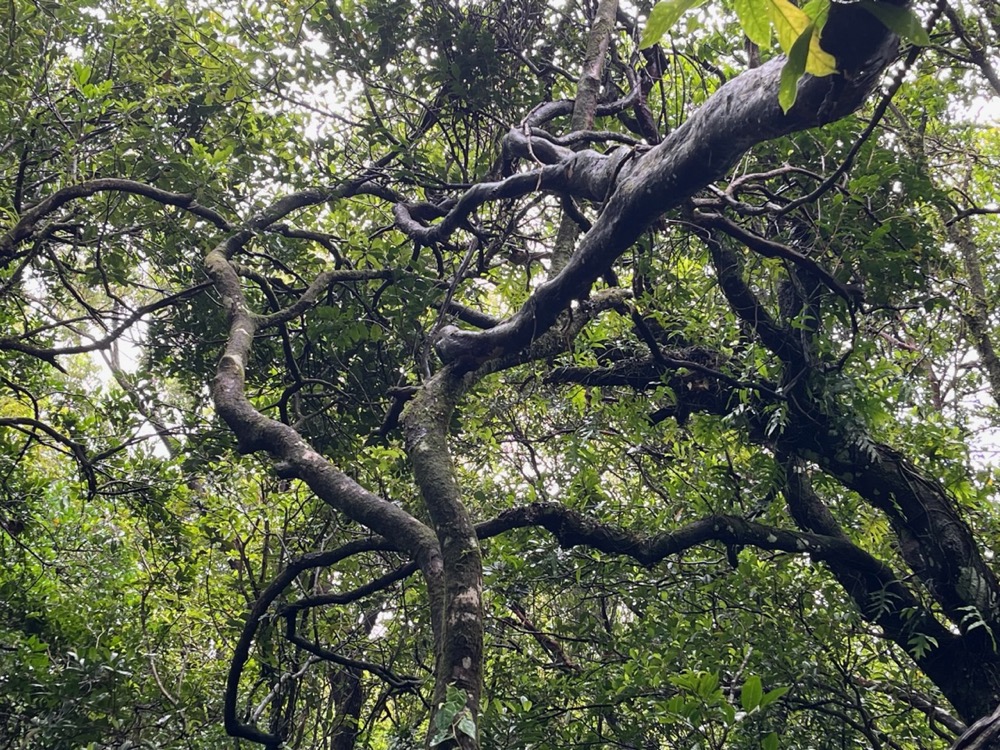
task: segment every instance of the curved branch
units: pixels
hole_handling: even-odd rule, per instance
[[[396,277],[396,272],[391,269],[384,270],[332,270],[319,273],[295,302],[288,306],[273,313],[254,316],[259,330],[287,322],[301,315],[314,305],[320,294],[334,284],[355,281],[376,280],[374,279],[390,280]]]
[[[18,351],[54,365],[56,357],[98,351],[106,348],[121,336],[146,315],[193,296],[210,286],[210,281],[201,283],[137,308],[125,318],[123,323],[111,330],[107,335],[88,344],[49,348],[30,345],[16,338],[0,338],[0,350]]]
[[[552,328],[521,351],[495,359],[489,360],[475,373],[474,379],[532,361],[551,358],[570,349],[574,341],[588,323],[594,320],[602,313],[609,310],[618,310],[624,312],[625,303],[633,296],[632,291],[616,287],[600,291],[584,301],[568,315],[562,325]]]
[[[349,668],[366,671],[379,677],[394,688],[404,690],[413,689],[420,684],[421,679],[410,676],[401,677],[380,665],[343,656],[331,650],[320,646],[299,635],[296,626],[296,615],[286,615],[286,627],[285,636],[288,641],[319,658]]]
[[[571,115],[575,106],[575,100],[571,99],[561,100],[541,103],[531,110],[521,123],[521,127],[539,127],[556,118]],[[640,93],[639,88],[634,88],[623,97],[613,102],[597,105],[594,111],[596,116],[602,117],[616,115],[633,106]]]
[[[241,634],[234,649],[224,695],[224,723],[226,730],[231,736],[238,737],[262,744],[270,748],[279,746],[282,739],[239,721],[237,714],[237,703],[240,679],[259,626],[265,618],[269,607],[302,572],[319,567],[328,567],[359,553],[373,551],[394,551],[396,547],[384,539],[364,539],[349,543],[335,550],[307,554],[291,562],[265,589],[256,600],[247,617]]]
[[[590,200],[602,200],[608,193],[617,172],[617,167],[629,154],[628,149],[619,149],[607,156],[590,150],[571,152],[572,156],[564,156],[561,151],[553,151],[551,157],[560,161],[528,172],[519,173],[496,182],[480,183],[467,190],[437,224],[426,226],[414,216],[415,206],[400,202],[395,204],[393,210],[397,227],[409,236],[425,245],[442,241],[463,225],[475,209],[490,201],[517,198],[539,191],[551,191],[568,194]],[[541,141],[555,149],[556,147],[547,141]]]
[[[777,211],[777,215],[784,215],[804,205],[811,204],[833,187],[840,178],[850,170],[860,150],[874,132],[880,122],[893,98],[900,88],[908,72],[923,50],[923,47],[913,45],[905,60],[880,100],[868,124],[837,168],[824,179],[822,183],[809,193],[789,202]],[[944,2],[936,2],[925,27],[928,31],[932,30],[941,12]]]
[[[707,231],[702,238],[708,248],[719,286],[734,313],[751,327],[766,347],[784,362],[792,364],[794,370],[799,371],[805,358],[801,345],[797,339],[775,321],[743,278],[741,257],[734,251],[724,245],[712,231]]]
[[[942,625],[915,594],[895,574],[888,565],[883,564],[881,569],[859,569],[838,559],[830,559],[825,562],[840,585],[856,604],[863,617],[881,628],[885,636],[904,649],[910,648],[912,638],[916,635],[936,641],[940,649],[960,647],[959,639]],[[801,528],[848,541],[847,536],[820,497],[815,492],[802,461],[786,460],[784,493],[790,514]],[[913,654],[913,659],[927,675],[939,685],[945,685],[952,667],[941,651],[929,649]]]
[[[371,182],[376,173],[372,170],[358,178],[345,181],[333,186],[308,188],[280,198],[256,215],[247,225],[252,231],[260,231],[273,228],[280,233],[287,231],[286,227],[275,225],[294,211],[323,203],[359,195],[371,195],[395,202],[400,198],[389,189]],[[383,163],[392,157],[384,157],[379,163]]]
[[[696,211],[693,217],[694,223],[700,226],[720,231],[738,241],[754,252],[764,257],[783,259],[814,273],[829,289],[842,298],[849,304],[856,303],[856,296],[824,267],[813,259],[784,244],[767,239],[747,230],[734,222],[719,214]]]
[[[980,719],[967,729],[952,746],[950,750],[993,750],[1000,741],[1000,705],[990,714]]]
[[[81,198],[89,197],[102,192],[117,192],[142,196],[165,205],[178,207],[208,221],[218,228],[228,232],[232,227],[228,220],[220,214],[197,203],[194,196],[166,191],[147,184],[121,178],[101,178],[60,189],[23,213],[16,224],[0,238],[0,259],[10,255],[15,246],[31,236],[38,222],[68,203]]]
[[[804,417],[784,436],[789,452],[814,462],[845,486],[855,491],[887,517],[899,542],[900,554],[942,608],[945,615],[963,630],[970,641],[967,645],[993,651],[990,632],[1000,634],[1000,582],[984,559],[970,528],[946,490],[939,482],[928,478],[899,452],[862,434],[852,434],[842,429],[829,417],[813,414],[811,421]],[[987,627],[964,629],[971,606]]]
[[[928,696],[914,689],[888,683],[878,682],[856,676],[851,680],[859,686],[868,690],[874,690],[885,694],[910,706],[926,715],[930,721],[931,728],[940,736],[946,739],[951,739],[956,735],[960,735],[967,730],[966,725],[938,705]],[[950,735],[936,726],[938,723],[946,729]]]
[[[609,554],[628,557],[647,567],[655,566],[669,556],[711,541],[756,547],[768,550],[810,555],[817,560],[830,560],[895,580],[895,576],[887,566],[846,539],[820,534],[787,530],[750,521],[736,516],[724,515],[709,516],[672,531],[649,535],[606,524],[579,512],[555,503],[534,503],[503,512],[494,519],[477,527],[481,536],[492,536],[513,529],[529,527],[543,527],[565,548],[584,546]]]
[[[720,87],[688,120],[654,148],[624,168],[617,187],[600,216],[564,269],[554,278],[538,287],[517,314],[487,332],[455,332],[445,348],[451,361],[463,360],[469,370],[488,357],[516,350],[548,330],[572,300],[585,297],[595,280],[634,242],[651,222],[679,204],[710,182],[723,176],[746,150],[763,141],[830,122],[858,109],[895,53],[895,38],[873,17],[865,21],[860,15],[855,29],[844,29],[844,35],[867,31],[866,41],[840,75],[802,80],[796,105],[785,114],[776,103],[783,58],[776,58],[758,68],[747,71]],[[843,13],[850,13],[848,4],[833,4],[827,27]]]
[[[91,495],[95,494],[97,490],[96,480],[94,469],[88,456],[85,446],[64,435],[50,425],[40,420],[27,417],[5,417],[0,419],[0,427],[9,427],[19,431],[33,438],[38,439],[37,433],[41,432],[63,447],[73,456],[85,478]]]
[[[430,529],[403,509],[368,491],[315,451],[294,428],[265,416],[255,409],[245,395],[245,364],[248,360],[258,326],[257,317],[247,309],[240,279],[228,258],[249,240],[251,232],[245,231],[231,237],[206,255],[205,268],[228,309],[230,326],[224,353],[217,367],[211,390],[217,410],[237,438],[239,449],[244,452],[267,451],[278,463],[278,469],[284,476],[301,478],[323,500],[380,535],[395,539],[420,563],[426,575],[430,561],[437,555],[437,543]]]
[[[393,584],[408,577],[418,570],[417,564],[412,562],[401,566],[390,572],[370,582],[348,592],[305,597],[283,607],[277,612],[277,616],[289,616],[308,609],[324,606],[349,604],[360,599],[383,590]]]

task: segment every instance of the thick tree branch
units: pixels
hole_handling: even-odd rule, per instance
[[[862,30],[870,36],[844,67],[844,74],[825,78],[805,78],[800,85],[796,105],[785,115],[777,104],[777,94],[783,58],[777,58],[726,83],[680,127],[657,146],[621,170],[618,185],[592,230],[585,236],[572,259],[557,277],[539,286],[517,314],[492,330],[477,333],[457,331],[439,347],[449,361],[466,360],[470,369],[483,359],[518,349],[546,331],[573,299],[585,297],[596,278],[639,237],[652,221],[679,204],[708,183],[723,176],[745,151],[761,142],[835,120],[855,110],[864,101],[881,72],[895,54],[895,40],[873,17],[865,20],[862,13],[855,22],[863,26],[842,33],[857,36]],[[837,3],[831,7],[829,24],[835,21],[849,6]]]
[[[447,442],[448,428],[453,410],[466,385],[453,368],[446,367],[429,380],[406,406],[402,416],[407,452],[413,465],[413,473],[439,541],[443,584],[439,590],[431,590],[431,613],[435,628],[436,676],[433,705],[438,708],[445,699],[449,685],[462,690],[467,697],[467,707],[473,717],[478,716],[482,682],[484,628],[482,602],[482,562],[477,533],[462,497]],[[459,731],[441,749],[460,748],[474,750],[479,742]]]
[[[596,201],[602,200],[608,193],[618,166],[629,154],[628,149],[620,149],[607,156],[588,150],[573,153],[565,159],[561,152],[550,155],[559,162],[527,172],[516,174],[496,182],[480,183],[466,191],[439,222],[428,226],[414,216],[414,205],[400,202],[393,207],[397,228],[426,246],[444,240],[462,226],[479,206],[491,201],[516,198],[540,191],[550,191]],[[540,143],[556,148],[549,142],[541,139]],[[534,152],[535,157],[544,156],[544,153]]]
[[[279,469],[285,476],[302,478],[318,496],[353,519],[385,537],[397,539],[420,562],[423,570],[437,554],[437,544],[430,529],[397,506],[370,493],[320,455],[291,427],[261,414],[250,403],[245,394],[245,364],[248,360],[257,328],[256,317],[247,307],[239,277],[228,258],[249,240],[250,233],[245,231],[234,236],[206,255],[205,268],[227,308],[230,325],[228,339],[212,385],[212,395],[219,413],[236,436],[240,449],[245,452],[268,451],[279,464]]]
[[[104,336],[85,344],[54,347],[37,346],[26,342],[34,333],[30,332],[17,338],[5,337],[0,339],[0,350],[17,351],[55,365],[57,357],[100,351],[105,349],[118,339],[146,315],[168,307],[178,302],[195,296],[211,285],[208,281],[160,298],[151,303],[136,308],[125,317],[123,321]]]
[[[932,680],[948,679],[952,665],[942,657],[942,649],[957,647],[960,640],[942,625],[886,563],[862,569],[832,558],[825,561],[835,578],[854,601],[865,618],[881,627],[884,635],[905,650],[911,650],[914,637],[931,639],[939,648],[916,651],[912,657]],[[820,497],[814,491],[805,466],[801,461],[787,460],[784,492],[790,513],[800,527],[811,532],[850,541]]]
[[[586,53],[577,87],[577,93],[570,124],[570,131],[582,131],[592,127],[595,117],[597,98],[601,85],[611,32],[614,26],[618,0],[600,0],[590,32]],[[563,213],[552,253],[549,273],[551,277],[557,275],[571,256],[581,229],[570,215]]]
[[[734,251],[728,248],[714,232],[708,231],[703,238],[708,247],[719,285],[733,312],[753,330],[767,349],[774,353],[777,357],[799,371],[806,358],[799,342],[788,330],[778,325],[743,278],[743,266],[740,256]]]
[[[142,183],[126,179],[114,178],[101,178],[62,188],[22,213],[17,223],[0,238],[0,263],[12,256],[14,247],[31,236],[39,222],[70,202],[104,192],[114,192],[138,195],[162,204],[181,208],[225,231],[231,230],[231,223],[217,212],[199,205],[193,196],[170,192]]]
[[[957,719],[938,705],[928,696],[918,691],[889,683],[876,682],[871,680],[856,677],[852,680],[858,685],[869,690],[876,690],[904,703],[925,714],[930,721],[931,728],[942,737],[949,739],[961,734],[967,729],[966,725]],[[945,727],[948,733],[934,725]]]
[[[898,541],[900,555],[941,609],[962,634],[959,638],[928,615],[925,607],[897,583],[890,569],[861,568],[839,569],[838,578],[866,614],[875,619],[896,642],[909,649],[911,637],[925,636],[934,647],[928,654],[913,657],[969,720],[988,713],[1000,698],[1000,678],[994,670],[993,641],[999,631],[1000,592],[996,577],[984,560],[970,528],[945,489],[893,449],[853,430],[836,426],[851,420],[836,420],[815,406],[792,398],[789,423],[780,435],[769,437],[763,419],[749,427],[752,439],[775,445],[780,452],[813,462],[886,516]],[[561,380],[600,385],[622,385],[641,389],[655,382],[652,375],[658,364],[652,358],[642,363],[630,362],[586,372],[566,368],[553,374]],[[670,383],[678,401],[671,411],[682,422],[691,411],[727,415],[739,401],[726,382],[714,379],[714,387],[694,389]],[[813,502],[811,515],[798,516],[802,525],[836,534]],[[982,653],[982,660],[959,659],[957,654],[971,649]],[[962,662],[975,672],[956,676],[954,664]],[[975,701],[967,693],[971,679],[978,687]],[[905,606],[877,604],[880,597]],[[799,512],[805,513],[806,504],[798,503]],[[843,561],[832,556],[830,566]]]
[[[667,557],[708,542],[754,546],[762,549],[809,555],[818,560],[833,560],[861,571],[894,578],[891,571],[885,565],[845,539],[818,534],[787,530],[728,515],[709,516],[672,531],[649,535],[612,526],[556,503],[535,503],[505,511],[491,521],[478,525],[481,536],[493,536],[504,531],[535,526],[544,528],[566,549],[583,546],[609,554],[628,557],[647,567],[655,566]]]
[[[474,375],[472,379],[478,379],[486,375],[508,369],[527,362],[550,358],[570,350],[574,341],[586,326],[604,312],[610,310],[617,310],[623,313],[626,302],[632,295],[631,291],[619,288],[602,290],[583,302],[569,315],[565,316],[562,324],[554,327],[520,351],[500,358],[488,360]]]
[[[950,750],[995,750],[1000,744],[1000,705],[990,714],[982,717],[966,730],[952,746]]]
[[[976,630],[1000,633],[1000,586],[994,573],[984,560],[969,527],[946,490],[936,481],[928,478],[900,453],[863,435],[846,434],[824,418],[819,424],[814,421],[794,427],[785,437],[795,453],[817,464],[886,515],[898,539],[900,554],[957,626],[967,622],[971,606],[987,627],[967,632],[982,648],[991,649],[989,633]]]
[[[359,553],[380,550],[392,550],[396,548],[383,539],[365,539],[349,543],[335,550],[307,554],[291,562],[265,589],[257,599],[246,619],[243,629],[235,647],[229,670],[224,698],[224,724],[228,734],[264,745],[269,748],[276,748],[282,743],[282,738],[263,732],[254,726],[243,724],[238,717],[238,704],[239,682],[259,627],[265,621],[269,607],[303,571],[321,567],[328,567]]]

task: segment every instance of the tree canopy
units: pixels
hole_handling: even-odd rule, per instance
[[[999,220],[1000,5],[994,0],[963,2],[725,0],[622,4],[614,0],[370,0],[178,2],[174,0],[9,0],[0,11],[0,745],[12,748],[587,748],[984,748],[1000,746],[1000,582],[998,578],[1000,393]]]

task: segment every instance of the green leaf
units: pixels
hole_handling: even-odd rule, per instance
[[[920,19],[911,8],[895,6],[885,2],[879,2],[871,0],[860,0],[860,6],[874,16],[890,30],[902,38],[918,46],[925,46],[930,44],[930,38]]]
[[[759,703],[760,708],[763,708],[778,700],[790,690],[790,686],[782,686],[773,689],[764,694],[760,700]]]
[[[768,12],[775,29],[779,45],[786,54],[790,54],[791,50],[795,43],[801,36],[804,30],[809,23],[809,17],[799,8],[787,0],[768,0]]]
[[[707,699],[712,697],[719,685],[719,676],[717,672],[705,672],[699,678],[695,692],[700,696]]]
[[[740,699],[742,708],[747,712],[751,712],[759,706],[763,693],[761,680],[759,676],[753,675],[746,680],[741,691]]]
[[[771,23],[768,11],[769,7],[768,0],[734,0],[734,7],[745,34],[752,42],[762,47],[769,46],[771,41]]]
[[[703,3],[705,0],[660,0],[653,8],[647,21],[640,43],[641,50],[659,42],[664,35],[680,18],[685,12]]]
[[[466,706],[468,698],[467,693],[453,685],[449,685],[446,690],[445,700],[440,705],[434,719],[435,733],[430,742],[431,748],[442,744],[455,737],[455,730],[460,731],[474,738],[476,734],[475,724]]]
[[[93,71],[91,67],[81,63],[73,63],[73,77],[74,81],[79,87],[83,87],[90,81]]]
[[[786,62],[781,71],[779,87],[779,105],[786,114],[794,104],[797,96],[797,86],[799,81],[804,74],[813,27],[811,25],[799,37],[791,47]]]
[[[778,740],[778,734],[775,732],[771,732],[762,740],[761,745],[762,750],[777,750],[779,745]]]
[[[806,32],[809,31],[802,70],[819,77],[836,73],[836,59],[820,47],[817,31],[825,21],[825,17],[820,21],[811,19],[807,13],[787,0],[769,0],[769,11],[781,48],[790,56],[795,45],[801,43]],[[818,6],[814,6],[813,11],[822,16],[822,9]]]
[[[803,12],[815,23],[818,30],[822,30],[825,25],[829,12],[831,0],[809,0],[802,7]]]
[[[466,710],[460,717],[456,725],[456,729],[460,732],[473,739],[475,739],[477,735],[476,726],[470,711]]]
[[[917,659],[921,659],[936,648],[938,644],[936,639],[921,633],[916,633],[908,639],[908,646],[913,656]]]

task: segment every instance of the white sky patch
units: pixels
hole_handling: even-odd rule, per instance
[[[990,97],[976,97],[967,110],[967,115],[970,120],[979,124],[995,127],[1000,127],[1000,96],[995,95]]]

